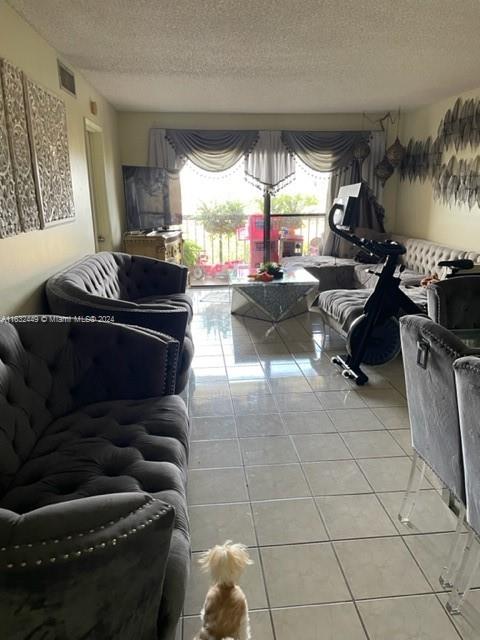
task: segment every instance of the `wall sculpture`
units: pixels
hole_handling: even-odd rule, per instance
[[[51,224],[69,220],[75,216],[71,175],[65,106],[62,100],[42,88],[25,76],[22,71],[7,61],[0,59],[0,238],[40,229]]]

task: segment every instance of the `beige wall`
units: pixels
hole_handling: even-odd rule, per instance
[[[264,129],[279,130],[283,129],[302,130],[357,130],[372,127],[372,123],[360,113],[328,114],[260,114],[164,113],[134,112],[118,112],[121,164],[141,165],[147,163],[148,143],[148,135],[151,127],[172,128],[225,129]],[[395,176],[388,181],[384,194],[384,203],[386,210],[386,226],[390,229],[394,228],[397,180]],[[372,120],[378,119],[379,114],[368,114]]]
[[[0,57],[4,57],[27,73],[29,77],[61,97],[66,103],[71,166],[76,216],[74,221],[44,230],[21,234],[15,237],[0,240],[0,314],[31,312],[43,310],[43,283],[51,275],[80,257],[94,251],[94,241],[85,150],[84,117],[88,117],[102,127],[106,168],[105,178],[111,234],[107,244],[116,247],[120,244],[123,219],[116,112],[101,96],[96,93],[80,74],[76,72],[77,95],[76,99],[58,88],[57,53],[24,21],[5,2],[0,2]],[[90,115],[89,102],[91,98],[98,103],[98,116]]]
[[[418,181],[411,183],[407,180],[400,181],[397,193],[395,230],[399,233],[416,237],[424,238],[450,246],[480,251],[480,208],[476,206],[470,210],[467,206],[456,206],[450,207],[433,198],[431,180],[427,179],[423,184]],[[406,145],[411,137],[418,139],[425,139],[429,136],[436,137],[439,124],[447,109],[452,107],[458,95],[406,114],[402,117],[401,132],[401,140]],[[479,147],[472,151],[470,147],[457,153],[458,158],[470,158],[480,153]],[[460,94],[464,98],[479,97],[480,89]],[[445,162],[456,152],[451,147],[443,156]]]

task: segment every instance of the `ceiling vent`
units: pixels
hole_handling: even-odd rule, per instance
[[[65,66],[60,60],[57,60],[60,87],[75,97],[76,95],[75,77],[72,71]]]

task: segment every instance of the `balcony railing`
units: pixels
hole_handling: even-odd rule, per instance
[[[191,285],[218,284],[226,282],[229,270],[239,264],[247,265],[253,269],[262,259],[261,249],[263,242],[262,231],[254,238],[250,239],[247,223],[245,228],[235,234],[221,236],[208,233],[201,222],[193,216],[183,215],[183,237],[185,241],[190,241],[201,247],[202,252],[197,261],[196,277],[191,278]],[[280,262],[283,256],[278,252],[283,250],[283,255],[293,251],[292,246],[298,255],[315,255],[321,253],[326,223],[326,214],[299,214],[295,216],[284,216],[276,215],[272,216],[272,226],[275,230],[272,237],[276,239],[282,236],[282,241],[278,242],[277,256]]]

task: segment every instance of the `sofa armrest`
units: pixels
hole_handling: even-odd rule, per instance
[[[183,307],[165,303],[158,303],[149,306],[141,305],[128,301],[105,298],[91,294],[84,294],[81,298],[58,287],[54,281],[48,281],[46,290],[50,311],[54,314],[69,316],[80,316],[84,317],[93,316],[99,317],[106,316],[111,317],[117,323],[129,324],[146,327],[166,334],[178,340],[182,345],[189,318],[188,311]]]
[[[91,497],[47,506],[22,515],[0,509],[1,566],[0,570],[2,593],[0,604],[0,618],[2,622],[2,635],[10,640],[23,640],[28,637],[71,638],[136,638],[157,637],[157,622],[175,514],[172,507],[146,494],[128,493]]]
[[[35,378],[43,378],[49,407],[54,416],[62,415],[85,404],[113,400],[133,400],[166,395],[174,392],[179,349],[178,342],[167,336],[150,334],[138,328],[105,322],[85,322],[57,316],[41,316],[39,323],[30,318],[25,322],[14,323],[23,347],[33,360],[30,366],[37,372]]]
[[[427,288],[428,316],[434,321],[450,329],[463,329],[480,328],[480,275],[458,276],[430,284]]]

